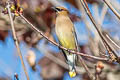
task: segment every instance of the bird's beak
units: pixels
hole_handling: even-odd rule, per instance
[[[54,7],[50,7],[56,12],[58,12],[58,8]]]

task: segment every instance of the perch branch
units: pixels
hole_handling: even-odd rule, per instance
[[[60,48],[65,50],[74,54],[76,54],[86,57],[91,58],[102,61],[108,61],[108,58],[102,58],[90,55],[78,52],[71,50],[69,50],[66,48],[51,40],[46,36],[42,33],[43,32],[38,29],[32,24],[21,14],[20,13],[21,18],[23,18],[30,26],[31,24],[31,28],[41,35],[47,40],[51,43],[59,47]]]
[[[46,39],[53,44],[61,48],[62,49],[63,49],[72,53],[81,55],[81,56],[85,55],[86,57],[86,54],[81,53],[70,50],[68,50],[68,49],[61,46],[55,42],[52,41],[46,36],[38,29],[32,24],[22,15],[20,13],[20,15],[28,24],[32,26],[32,30],[33,29],[39,33]],[[89,74],[90,78],[92,78],[93,80],[94,77],[90,72],[87,67],[87,66],[84,65],[84,67]],[[87,57],[91,57],[89,56],[87,55]],[[93,56],[92,55],[92,57],[93,57]],[[108,60],[108,59],[107,58],[107,60]]]

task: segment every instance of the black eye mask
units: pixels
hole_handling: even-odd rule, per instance
[[[63,9],[56,8],[57,11],[63,11]]]
[[[54,11],[55,9],[55,12],[63,11],[64,10],[59,8],[53,7],[52,8]]]

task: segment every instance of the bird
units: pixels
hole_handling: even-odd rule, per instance
[[[77,38],[73,22],[71,20],[69,17],[69,12],[66,8],[62,7],[51,7],[55,10],[56,14],[55,29],[56,35],[58,39],[60,45],[68,49],[69,50],[77,50]],[[61,49],[65,57],[66,61],[67,65],[68,63],[69,71],[69,76],[71,77],[75,77],[76,75],[76,65],[77,55],[69,52],[62,49]]]

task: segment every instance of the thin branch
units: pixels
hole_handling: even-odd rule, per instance
[[[112,61],[114,61],[120,63],[119,57],[117,55],[114,51],[113,49],[104,37],[101,32],[100,28],[101,26],[97,23],[95,22],[94,18],[93,18],[91,13],[88,7],[86,0],[80,0],[81,3],[85,10],[91,21],[94,25],[94,26],[96,29],[101,39],[104,44],[105,48],[106,46],[106,50],[107,50]]]
[[[31,28],[44,37],[46,40],[55,45],[62,49],[63,49],[71,53],[80,55],[85,57],[92,58],[98,60],[104,61],[108,61],[108,58],[102,58],[90,55],[89,55],[82,53],[71,50],[69,50],[66,48],[51,40],[46,36],[42,33],[43,32],[38,29],[32,24],[21,14],[20,13],[21,18],[23,18],[30,26],[31,24]]]
[[[110,36],[106,33],[103,34],[108,38],[106,39],[110,40],[119,50],[120,48],[120,47],[116,42],[112,40]]]
[[[32,26],[32,29],[33,29],[39,33],[46,39],[50,42],[59,47],[62,49],[63,49],[72,53],[81,55],[81,56],[85,55],[83,56],[91,57],[91,56],[81,53],[70,50],[68,50],[68,49],[61,46],[55,42],[52,41],[39,30],[34,26],[33,26],[34,25],[30,23],[24,16],[20,14],[20,15],[26,22]],[[89,74],[92,79],[93,77],[89,71]],[[88,68],[87,70],[86,66],[83,67],[86,69],[87,73],[88,72]],[[92,57],[93,57],[93,56],[92,55]],[[95,56],[94,57],[95,59]],[[99,57],[99,59],[100,59],[100,58]],[[105,59],[105,58],[104,57],[104,59]],[[108,60],[108,59],[107,58],[107,60]]]
[[[93,14],[95,14],[95,18],[97,18],[97,23],[98,21],[99,25],[102,25],[106,14],[108,9],[108,6],[104,3],[102,8],[101,13],[99,13],[98,8],[99,5],[95,4],[95,7],[94,5],[93,9],[95,13]],[[101,30],[101,29],[100,28],[100,30]]]
[[[120,10],[120,6],[119,8],[120,3],[119,0],[111,0],[110,2],[112,5],[116,10]]]
[[[55,56],[51,53],[46,50],[42,50],[43,49],[39,48],[39,46],[36,46],[36,47],[39,51],[43,51],[41,52],[48,58],[57,64],[64,68],[69,70],[68,65],[63,61]],[[81,72],[85,72],[85,70],[83,70],[83,68],[76,66],[76,71],[79,75]],[[42,46],[45,48],[44,46],[46,45]]]
[[[59,47],[60,48],[75,54],[78,54],[82,56],[91,57],[93,58],[94,57],[95,60],[96,57],[95,56],[92,56],[81,53],[70,50],[68,50],[68,49],[61,46],[55,42],[50,40],[47,36],[46,36],[38,29],[32,24],[22,15],[20,13],[20,15],[28,24],[32,26],[32,30],[33,29],[39,33],[46,39],[53,44]],[[90,78],[94,79],[92,78],[95,78],[93,76],[88,69],[86,65],[84,65],[85,70],[89,73]],[[109,59],[103,58],[102,59],[97,57],[98,58],[96,59],[102,60],[106,60],[104,59],[108,60]],[[82,63],[83,65],[83,62]]]
[[[118,18],[120,21],[120,15],[114,8],[110,3],[108,0],[103,0],[106,4],[111,10]]]
[[[53,54],[47,51],[48,50],[44,50],[40,48],[38,47],[40,46],[36,46],[36,47],[40,52],[41,50],[43,54],[44,53],[45,56],[54,62],[58,64],[63,67],[63,68],[68,69],[68,68],[67,64],[58,58],[53,55],[51,55]],[[44,46],[43,45],[43,47],[44,47]]]
[[[87,65],[86,64],[86,63],[83,59],[81,55],[77,56],[80,57],[78,59],[79,61],[86,71],[89,77],[92,79],[94,78],[93,74],[91,73]],[[78,37],[75,37],[76,47],[76,51],[79,52],[80,52],[79,46],[77,38]],[[75,33],[75,36],[78,36],[77,35],[75,31],[74,35]]]
[[[63,0],[48,0],[49,2],[55,6],[64,6],[63,2],[61,1]]]
[[[14,41],[17,49],[18,53],[19,56],[24,70],[27,80],[29,80],[29,77],[24,63],[22,55],[20,50],[18,41],[16,35],[15,29],[12,16],[11,14],[10,5],[8,1],[7,3],[7,7],[10,20],[11,24],[12,32]]]
[[[90,78],[90,79],[94,80],[94,76],[93,75],[90,71],[84,60],[83,60],[81,56],[77,56],[80,58],[78,58],[80,63],[81,63],[84,68],[85,69],[87,73]]]
[[[85,24],[87,29],[87,34],[89,39],[90,38],[90,45],[91,45],[90,48],[91,48],[92,53],[94,56],[97,55],[99,53],[99,50],[98,50],[98,42],[100,41],[98,39],[99,39],[99,34],[97,33],[96,29],[93,27],[93,25],[90,23],[90,21],[87,19],[87,16],[85,11],[84,8],[82,7],[82,4],[81,4],[80,0],[75,0],[81,14],[81,17]],[[95,37],[94,38],[90,35],[92,31],[95,34]],[[93,41],[93,40],[95,40]],[[96,41],[94,42],[94,41]]]
[[[106,14],[108,9],[108,8],[104,3],[103,9],[102,7],[101,13],[99,19],[100,17],[100,21],[99,24],[102,25]]]

